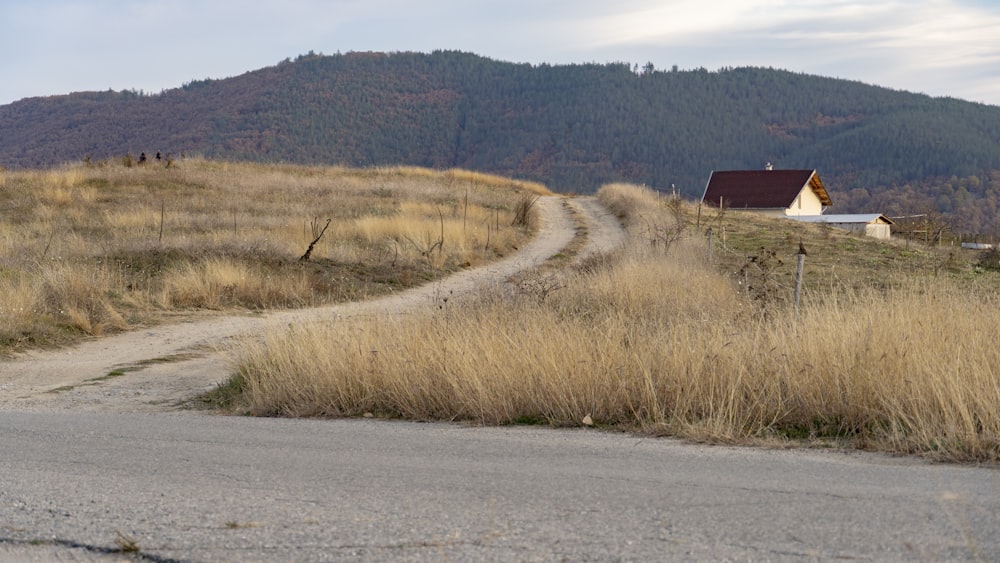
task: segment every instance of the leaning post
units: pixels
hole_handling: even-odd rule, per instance
[[[713,231],[711,227],[709,227],[706,232],[708,253],[708,263],[711,264],[713,263]]]
[[[797,257],[797,269],[795,281],[793,302],[794,304],[794,308],[797,310],[799,306],[802,284],[805,258],[807,253],[801,242],[800,241],[799,250]]]

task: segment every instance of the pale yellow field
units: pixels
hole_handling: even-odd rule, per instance
[[[693,210],[633,186],[617,185],[604,188],[599,196],[627,222],[631,236],[627,247],[612,255],[590,260],[563,277],[564,288],[543,295],[529,291],[504,291],[486,295],[472,305],[395,318],[364,319],[349,323],[299,326],[242,344],[234,378],[218,394],[239,412],[284,416],[375,416],[421,420],[455,420],[483,424],[542,423],[561,426],[596,425],[714,442],[851,447],[923,455],[946,460],[1000,460],[1000,352],[993,332],[1000,323],[998,292],[983,292],[952,276],[897,278],[891,286],[847,287],[828,292],[815,288],[797,313],[786,300],[774,299],[764,305],[739,285],[740,278],[707,262],[706,239],[692,228]]]
[[[363,298],[412,285],[507,255],[531,234],[531,225],[512,225],[519,204],[548,190],[540,185],[458,170],[440,172],[415,168],[357,169],[221,162],[186,158],[167,167],[151,164],[127,167],[119,163],[79,164],[46,171],[0,171],[0,309],[0,353],[29,347],[71,342],[80,337],[154,323],[186,311],[239,310],[306,306]],[[307,262],[298,261],[329,219],[329,226]]]

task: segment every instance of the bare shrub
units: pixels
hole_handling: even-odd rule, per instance
[[[660,249],[667,253],[676,241],[677,242],[684,232],[684,224],[679,222],[672,224],[666,224],[660,221],[655,220],[653,221],[644,221],[643,234],[651,247]]]
[[[522,195],[518,200],[514,209],[514,217],[510,225],[520,227],[526,227],[530,225],[531,210],[535,203],[537,202],[538,196]]]
[[[517,290],[523,295],[527,296],[539,303],[544,303],[551,295],[567,286],[566,282],[563,276],[556,274],[543,274],[536,272],[530,272],[530,273],[520,276],[516,283]]]

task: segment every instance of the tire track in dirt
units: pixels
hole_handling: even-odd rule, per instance
[[[426,285],[370,301],[347,303],[308,309],[274,312],[258,316],[230,316],[148,328],[90,340],[69,348],[28,352],[0,364],[0,410],[76,410],[110,412],[154,412],[171,410],[214,387],[228,376],[229,365],[226,350],[232,338],[245,334],[261,333],[273,327],[320,321],[336,320],[371,314],[400,314],[439,303],[444,298],[468,294],[485,284],[501,283],[512,275],[538,265],[559,252],[573,240],[576,228],[571,217],[571,207],[587,225],[587,241],[578,258],[612,249],[623,242],[624,234],[617,220],[594,198],[565,198],[550,196],[539,199],[536,205],[541,219],[541,227],[537,236],[517,254],[501,261],[459,273]]]
[[[585,197],[566,200],[568,204],[584,217],[588,230],[586,247],[581,251],[579,258],[583,258],[595,254],[609,252],[622,246],[625,241],[625,233],[618,219],[594,197]]]

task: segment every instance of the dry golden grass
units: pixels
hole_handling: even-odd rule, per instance
[[[227,310],[306,306],[363,298],[418,283],[506,255],[530,235],[530,229],[511,226],[520,199],[548,191],[541,185],[457,170],[442,172],[409,167],[364,169],[240,163],[187,159],[167,167],[152,164],[128,167],[115,163],[67,166],[49,171],[0,171],[0,283],[5,291],[0,299],[5,325],[0,331],[0,353],[28,346],[65,343],[75,338],[157,322],[162,316],[193,309]],[[328,218],[331,224],[306,264],[299,259]]]
[[[21,333],[28,330],[38,316],[38,312],[42,304],[43,298],[42,288],[32,279],[20,273],[11,273],[0,270],[0,319],[4,319],[0,326],[0,341],[17,342],[21,337]]]
[[[708,264],[705,238],[693,228],[694,208],[675,205],[635,186],[606,186],[600,197],[629,224],[630,242],[619,254],[591,259],[561,279],[560,289],[546,293],[518,288],[486,295],[475,303],[394,318],[360,319],[356,322],[299,326],[242,343],[234,377],[218,394],[241,413],[288,416],[358,416],[365,414],[423,420],[462,420],[482,424],[539,423],[580,426],[588,415],[594,424],[715,442],[852,447],[922,455],[945,460],[1000,460],[1000,349],[992,332],[1000,323],[996,275],[971,285],[967,273],[901,278],[864,285],[869,278],[847,279],[833,292],[816,283],[797,313],[783,297],[762,304],[723,263]],[[817,249],[824,245],[812,235],[836,238],[831,249],[850,239],[806,229],[792,232]],[[688,234],[665,246],[663,233],[679,226]],[[756,244],[731,234],[725,245]],[[782,232],[786,223],[764,221],[771,231]],[[972,289],[991,282],[992,293]]]

